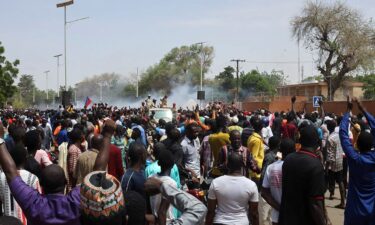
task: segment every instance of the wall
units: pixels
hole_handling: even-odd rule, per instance
[[[275,99],[270,102],[255,102],[247,101],[242,103],[242,109],[246,111],[254,111],[261,108],[269,110],[272,112],[279,111],[290,111],[291,106],[290,98],[286,97],[282,99]],[[333,112],[337,114],[345,113],[346,109],[346,101],[337,101],[333,102],[324,102],[324,108],[326,112]],[[308,102],[304,99],[297,97],[297,101],[295,105],[295,111],[303,111],[304,107],[306,107],[306,110],[309,112],[316,110],[313,106],[311,102]],[[362,101],[367,110],[371,113],[375,115],[375,101]],[[359,111],[355,105],[353,108],[353,113],[357,114]]]

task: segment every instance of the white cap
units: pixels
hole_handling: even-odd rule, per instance
[[[232,119],[233,124],[234,123],[238,123],[239,120],[237,116],[233,116]]]

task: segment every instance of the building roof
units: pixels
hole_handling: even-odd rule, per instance
[[[299,84],[293,84],[281,86],[277,87],[279,88],[287,88],[302,87],[306,87],[323,86],[327,86],[327,83],[323,81],[321,81],[319,82],[303,83]],[[365,85],[361,82],[351,81],[343,81],[342,86],[351,87],[362,87]]]

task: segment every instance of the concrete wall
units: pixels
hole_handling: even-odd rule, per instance
[[[279,111],[289,111],[291,107],[290,97],[283,99],[277,99],[273,101],[269,102],[252,102],[248,101],[242,103],[242,109],[246,111],[254,111],[261,108],[269,110],[272,112]],[[346,112],[346,101],[337,101],[333,102],[325,102],[324,107],[326,112],[333,112],[339,114]],[[295,105],[295,111],[303,111],[304,107],[306,107],[306,110],[309,112],[317,110],[313,108],[312,102],[308,102],[305,100],[301,100],[297,96],[297,101]],[[363,101],[364,105],[369,112],[375,115],[375,101]],[[356,115],[359,111],[355,105],[353,111]]]

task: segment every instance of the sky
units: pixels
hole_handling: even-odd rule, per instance
[[[67,8],[67,20],[70,21],[84,17],[90,18],[69,24],[67,30],[67,85],[73,85],[87,77],[111,71],[128,77],[135,73],[138,67],[141,72],[155,64],[170,50],[174,47],[202,42],[214,47],[215,55],[213,63],[206,77],[214,77],[228,65],[235,66],[231,59],[245,59],[247,62],[241,64],[240,69],[244,71],[255,69],[262,71],[281,70],[288,75],[290,84],[298,82],[298,44],[292,37],[290,22],[293,17],[298,15],[307,1],[301,0],[194,0],[187,1],[176,0],[75,0],[74,4]],[[46,77],[44,71],[49,70],[48,84],[50,88],[57,88],[57,61],[53,56],[64,52],[64,16],[62,8],[56,8],[57,0],[0,0],[0,19],[1,23],[0,40],[6,51],[5,56],[10,60],[18,59],[22,62],[19,67],[21,74],[33,74],[38,88],[46,89]],[[318,73],[313,62],[318,57],[301,45],[300,54],[305,77]],[[347,5],[359,10],[367,19],[375,15],[375,0],[346,0]],[[64,58],[60,57],[60,85],[64,84]]]

